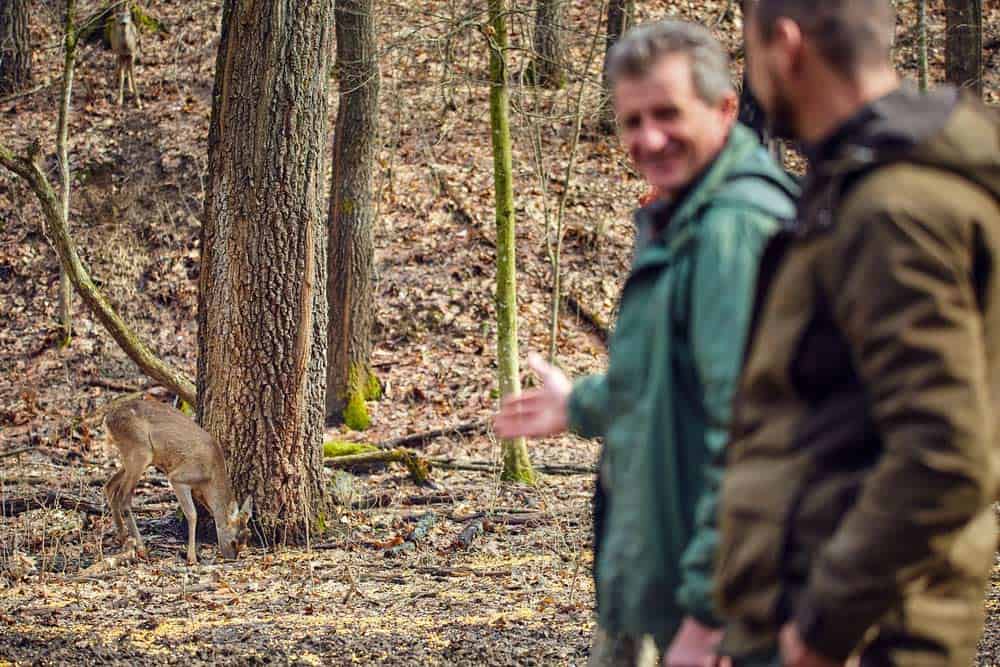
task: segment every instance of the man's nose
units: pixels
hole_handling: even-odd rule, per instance
[[[652,124],[647,122],[640,127],[636,137],[638,144],[644,152],[657,152],[665,148],[669,142],[669,137],[666,132]]]

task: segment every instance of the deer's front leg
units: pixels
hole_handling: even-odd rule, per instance
[[[197,517],[197,512],[191,494],[191,487],[181,483],[171,480],[171,484],[178,499],[181,509],[187,519],[188,533],[187,561],[189,565],[194,565],[198,563],[195,537],[196,533]]]
[[[117,105],[120,106],[123,104],[123,100],[125,80],[125,74],[126,76],[125,68],[120,60],[117,66],[118,80],[118,86]]]

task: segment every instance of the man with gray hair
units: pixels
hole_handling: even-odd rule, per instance
[[[750,3],[745,34],[751,85],[781,135],[803,142],[811,165],[795,224],[773,237],[764,253],[744,371],[735,405],[721,501],[718,588],[720,606],[729,622],[720,650],[741,665],[765,663],[753,654],[780,646],[783,666],[834,667],[853,657],[864,667],[967,667],[973,664],[984,621],[984,594],[996,550],[997,528],[993,508],[998,483],[997,406],[1000,395],[1000,116],[947,86],[923,96],[901,85],[889,59],[894,23],[890,0],[760,0]]]
[[[727,55],[706,29],[689,23],[665,21],[632,29],[610,54],[609,69],[621,139],[637,169],[657,192],[657,200],[636,213],[636,242],[631,271],[621,294],[619,314],[610,347],[608,372],[570,382],[562,372],[534,356],[528,361],[543,380],[542,387],[505,400],[494,426],[501,437],[554,435],[568,429],[583,436],[605,438],[595,513],[595,574],[599,626],[608,635],[613,664],[635,664],[635,640],[652,635],[672,666],[691,667],[710,655],[719,635],[710,593],[716,537],[711,527],[719,470],[714,466],[726,439],[730,402],[738,375],[761,247],[783,218],[793,213],[796,185],[769,156],[752,132],[735,122],[737,99],[731,80]],[[597,645],[591,664],[606,664]]]

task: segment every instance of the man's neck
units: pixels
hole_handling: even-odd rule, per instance
[[[894,71],[888,68],[880,68],[862,73],[856,81],[849,81],[831,72],[816,90],[823,93],[808,96],[808,102],[800,109],[798,124],[800,138],[807,144],[816,144],[832,134],[840,126],[858,113],[861,109],[898,88],[900,83]]]

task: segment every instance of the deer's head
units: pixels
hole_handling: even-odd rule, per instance
[[[217,523],[217,534],[220,550],[225,559],[235,559],[249,541],[250,531],[248,526],[252,511],[252,499],[248,496],[240,507],[235,500],[230,502],[224,521]]]

